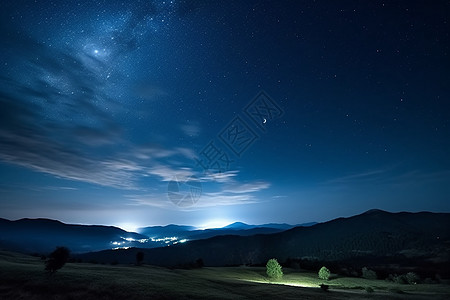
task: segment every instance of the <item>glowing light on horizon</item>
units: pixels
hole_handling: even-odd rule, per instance
[[[126,250],[130,248],[131,247],[114,247],[116,248],[112,248],[112,250],[125,249]]]
[[[137,230],[140,226],[137,225],[132,223],[121,223],[117,225],[119,226],[118,227],[128,232],[137,232]]]
[[[198,227],[200,230],[217,228],[221,228],[233,223],[234,222],[227,219],[213,219],[208,221],[202,225],[198,226]]]

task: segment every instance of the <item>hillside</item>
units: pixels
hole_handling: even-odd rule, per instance
[[[201,258],[206,266],[218,266],[252,264],[263,264],[270,258],[275,257],[282,261],[292,258],[306,258],[327,261],[341,261],[359,257],[394,257],[413,258],[413,262],[419,263],[424,262],[446,265],[449,261],[450,223],[450,214],[425,212],[415,213],[393,213],[377,210],[372,210],[362,214],[347,218],[341,218],[309,227],[297,227],[283,232],[272,234],[248,236],[219,236],[212,238],[169,247],[144,250],[146,263],[162,266],[171,266],[189,264]],[[114,261],[129,263],[134,261],[136,252],[142,250],[136,249],[104,251],[82,255],[82,259],[108,263]]]
[[[285,274],[281,280],[275,281],[270,280],[265,273],[265,267],[233,267],[205,268],[193,270],[175,270],[151,266],[117,265],[102,265],[69,263],[56,273],[50,276],[44,272],[43,261],[38,258],[15,253],[0,251],[0,299],[128,299],[256,299],[399,299],[404,299],[405,295],[410,299],[447,299],[450,292],[450,285],[442,283],[409,285],[401,285],[383,280],[369,280],[358,278],[339,277],[327,282],[330,288],[326,293],[318,287],[324,282],[317,277],[317,272],[308,272],[289,269],[284,269]],[[367,287],[374,289],[371,293],[366,292]]]
[[[189,240],[205,239],[221,235],[236,235],[247,236],[259,234],[277,233],[295,226],[284,224],[249,225],[242,223],[232,224],[228,227],[200,230],[191,226],[172,225],[147,227],[139,229],[139,233],[128,232],[114,226],[80,225],[65,224],[59,221],[47,219],[23,219],[15,221],[0,219],[0,249],[11,250],[26,253],[33,253],[46,254],[51,251],[57,246],[63,245],[71,249],[72,253],[81,253],[119,248],[128,248],[132,247],[151,248],[162,247],[175,244]]]
[[[111,226],[85,225],[77,225],[65,224],[58,221],[46,219],[22,219],[15,221],[11,221],[4,219],[0,219],[0,248],[28,253],[47,253],[53,250],[57,246],[65,246],[70,248],[73,253],[78,253],[92,251],[96,251],[113,248],[114,243],[121,243],[133,246],[137,246],[138,240],[147,238],[148,237],[135,233],[127,232],[119,228]]]

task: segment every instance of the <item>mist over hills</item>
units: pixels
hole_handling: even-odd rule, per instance
[[[59,221],[47,219],[23,219],[12,221],[0,218],[0,249],[4,249],[28,253],[34,253],[45,254],[51,252],[56,246],[66,246],[74,253],[80,253],[113,249],[136,247],[147,248],[163,247],[191,240],[203,239],[221,235],[240,235],[247,236],[257,234],[264,234],[280,232],[285,228],[292,228],[294,225],[282,224],[250,225],[238,222],[229,225],[223,228],[219,228],[200,230],[192,226],[174,225],[146,227],[139,229],[139,233],[129,232],[114,226],[86,225],[77,225],[65,224]]]
[[[274,223],[258,225],[251,225],[240,222],[236,222],[220,228],[198,229],[192,226],[178,225],[171,224],[166,226],[153,226],[141,228],[137,230],[140,234],[142,234],[152,238],[176,237],[179,239],[187,239],[192,240],[203,239],[221,235],[231,235],[248,236],[258,234],[266,234],[275,233],[290,229],[299,226],[311,226],[317,223],[313,222],[296,225]]]

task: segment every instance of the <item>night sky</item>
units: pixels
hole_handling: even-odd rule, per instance
[[[30,1],[1,1],[0,11],[0,217],[11,219],[45,217],[71,223],[116,225],[129,230],[146,225],[185,224],[203,227],[218,226],[237,221],[253,224],[280,222],[295,224],[357,214],[372,208],[394,211],[450,212],[450,19],[450,1]]]

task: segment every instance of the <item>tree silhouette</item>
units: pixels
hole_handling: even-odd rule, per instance
[[[49,256],[49,257],[45,263],[45,270],[52,274],[63,267],[68,260],[70,255],[70,251],[68,248],[64,247],[57,247]]]
[[[197,268],[202,268],[204,267],[204,263],[202,258],[200,258],[196,260],[196,264],[195,262]]]
[[[144,252],[140,251],[136,253],[136,265],[140,265],[142,262],[144,258]]]
[[[362,270],[362,277],[366,279],[370,279],[372,280],[377,279],[377,275],[375,271],[371,270],[366,267],[363,267]]]

